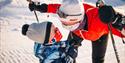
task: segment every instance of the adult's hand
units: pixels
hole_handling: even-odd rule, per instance
[[[123,14],[117,13],[115,17],[113,23],[112,21],[112,25],[113,27],[119,29],[117,30],[122,30],[123,28],[124,26],[125,28],[125,16],[121,15]]]
[[[106,24],[110,23],[115,20],[114,19],[114,18],[116,14],[116,13],[112,6],[105,5],[101,7],[100,7],[98,11],[99,11],[99,17],[102,22]]]

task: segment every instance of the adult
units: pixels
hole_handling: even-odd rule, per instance
[[[78,47],[81,43],[83,39],[91,40],[92,44],[92,63],[103,63],[104,61],[105,54],[107,46],[108,36],[109,31],[108,29],[108,25],[102,22],[109,21],[115,22],[113,21],[117,18],[118,18],[117,14],[111,6],[102,6],[99,8],[95,7],[85,3],[82,3],[78,0],[63,0],[62,3],[63,4],[45,4],[35,5],[35,3],[31,1],[29,4],[29,8],[31,11],[36,10],[42,12],[53,13],[57,13],[59,16],[60,21],[62,22],[62,26],[67,29],[71,31],[67,40],[71,40],[72,38],[72,41],[70,41],[70,45],[73,45],[75,51],[76,50],[77,52],[78,48]],[[116,19],[115,23],[112,23],[110,24],[114,26],[110,27],[112,28],[113,34],[114,34],[120,37],[124,37],[125,35],[124,36],[121,32],[121,29],[124,29],[125,26],[124,25],[125,23],[121,23],[124,21],[119,22]],[[77,56],[77,54],[74,58],[74,63],[75,63],[75,59]],[[105,10],[103,13],[102,9]],[[120,26],[120,30],[119,28]]]

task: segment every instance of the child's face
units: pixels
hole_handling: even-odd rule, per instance
[[[52,23],[50,35],[49,42],[52,40],[56,32],[56,28]]]
[[[53,38],[57,39],[55,40],[57,41],[61,41],[59,40],[63,37],[62,36],[59,30],[59,29],[52,24],[51,29],[49,41],[50,45]]]

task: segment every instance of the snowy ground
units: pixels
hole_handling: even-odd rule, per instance
[[[38,59],[33,55],[33,46],[34,42],[28,39],[28,38],[21,35],[21,28],[23,24],[29,23],[36,22],[35,16],[34,16],[33,12],[30,12],[28,8],[28,2],[27,4],[26,0],[0,0],[0,63],[38,63]],[[92,63],[91,60],[91,42],[86,40],[83,41],[83,47],[82,45],[79,49],[79,56],[77,58],[77,63]],[[58,19],[54,17],[57,17],[57,15],[49,14],[40,14],[38,11],[39,20],[42,21],[46,20],[50,20],[55,23],[55,25],[59,27],[59,28],[63,33],[63,39],[61,40],[65,40],[65,38],[67,38],[68,31],[62,28]],[[121,63],[125,63],[125,44],[122,43],[121,38],[115,36],[117,50],[118,50],[120,61],[121,59]],[[107,50],[105,59],[105,63],[117,63],[116,60],[116,59],[112,45],[111,40],[109,40]],[[114,6],[117,11],[124,14],[125,16],[125,1],[115,0],[106,0],[106,3],[111,5]],[[54,2],[58,3],[60,1],[50,0],[44,0],[44,2],[50,3],[54,3]],[[85,1],[90,3],[90,4],[94,4],[92,3],[95,2],[95,0],[89,0],[85,0]],[[50,16],[48,19],[47,15],[51,15]]]

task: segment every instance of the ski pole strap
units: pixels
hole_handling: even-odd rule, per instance
[[[117,63],[120,63],[119,55],[118,54],[115,43],[113,35],[111,29],[110,24],[108,24],[108,27],[111,38],[114,50],[117,61]]]

